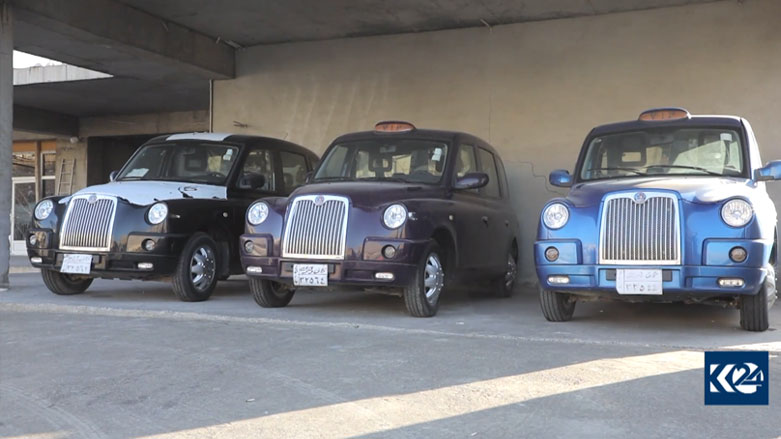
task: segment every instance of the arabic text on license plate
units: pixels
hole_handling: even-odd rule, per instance
[[[60,271],[61,273],[76,274],[89,274],[91,269],[92,255],[86,254],[65,254],[64,256],[62,265]]]
[[[663,292],[663,278],[661,269],[617,269],[616,276],[616,287],[619,294],[632,295],[661,295]]]
[[[328,286],[328,264],[293,264],[293,283],[297,286]]]

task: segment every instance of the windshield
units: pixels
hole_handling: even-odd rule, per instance
[[[743,169],[744,157],[739,135],[736,131],[723,129],[702,128],[671,129],[653,129],[601,136],[591,139],[580,174],[581,180],[591,180],[609,178],[654,175],[698,175],[741,176]]]
[[[186,142],[182,143],[161,144],[145,146],[127,163],[116,179],[120,181],[141,180],[167,180],[220,185],[224,184],[238,154],[238,147],[223,144]]]
[[[429,184],[435,184],[441,181],[445,166],[448,148],[446,144],[438,141],[407,139],[374,139],[339,144],[330,149],[317,171],[314,181],[394,181]]]

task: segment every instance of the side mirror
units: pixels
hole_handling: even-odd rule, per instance
[[[755,172],[754,179],[757,181],[766,181],[777,180],[781,179],[781,160],[769,161],[763,168],[758,168]]]
[[[111,182],[115,181],[117,177],[119,172],[116,170],[112,171],[111,170],[109,177],[109,181]]]
[[[454,185],[455,189],[463,190],[470,189],[475,189],[483,187],[487,185],[489,181],[488,175],[484,173],[468,173],[463,176],[457,179]]]
[[[262,188],[266,183],[266,179],[264,175],[260,174],[247,174],[243,175],[239,181],[238,186],[241,189],[256,190]]]
[[[560,170],[562,169],[552,171],[549,176],[549,181],[551,185],[559,187],[570,187],[573,183],[573,179],[567,170]]]

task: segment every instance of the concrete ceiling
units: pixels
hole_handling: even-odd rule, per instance
[[[195,110],[208,108],[209,79],[233,78],[235,47],[286,42],[426,31],[600,14],[706,2],[715,0],[331,0],[70,0],[64,3],[45,0],[7,0],[14,6],[14,47],[19,50],[112,75],[110,79],[23,85],[14,87],[14,102],[21,107],[55,113],[70,117]]]
[[[208,35],[233,41],[243,46],[296,41],[332,39],[346,37],[427,31],[452,28],[483,26],[482,20],[491,25],[601,14],[705,2],[714,0],[445,0],[257,0],[166,0],[119,0],[126,4]]]

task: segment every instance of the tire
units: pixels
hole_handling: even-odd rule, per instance
[[[249,283],[253,298],[258,305],[264,308],[277,308],[287,306],[292,299],[296,289],[287,285],[272,281],[263,279],[250,278]]]
[[[575,308],[576,302],[572,296],[568,294],[546,290],[540,287],[539,289],[541,306],[544,317],[549,321],[554,322],[562,322],[571,320]]]
[[[442,252],[439,246],[435,242],[431,242],[423,253],[423,257],[419,264],[415,277],[412,282],[408,286],[404,288],[403,295],[406,307],[410,315],[417,317],[432,317],[437,313],[441,294],[444,287],[445,276],[443,260],[441,256]]]
[[[517,277],[517,269],[518,271],[517,258],[512,247],[508,250],[507,257],[506,271],[503,275],[492,282],[492,290],[496,296],[504,298],[512,297],[515,284]]]
[[[768,273],[762,286],[757,294],[753,295],[742,296],[740,300],[740,325],[742,329],[749,331],[760,332],[769,329],[769,309],[774,302],[776,297],[775,270],[773,266],[767,266]]]
[[[49,290],[55,294],[60,295],[73,295],[80,294],[86,291],[93,281],[93,278],[80,277],[61,273],[55,270],[41,269],[41,275],[44,283]]]
[[[182,251],[173,276],[173,290],[177,298],[186,302],[194,302],[207,300],[211,295],[217,283],[217,271],[219,266],[217,258],[217,247],[215,241],[205,233],[197,233],[189,239]]]

